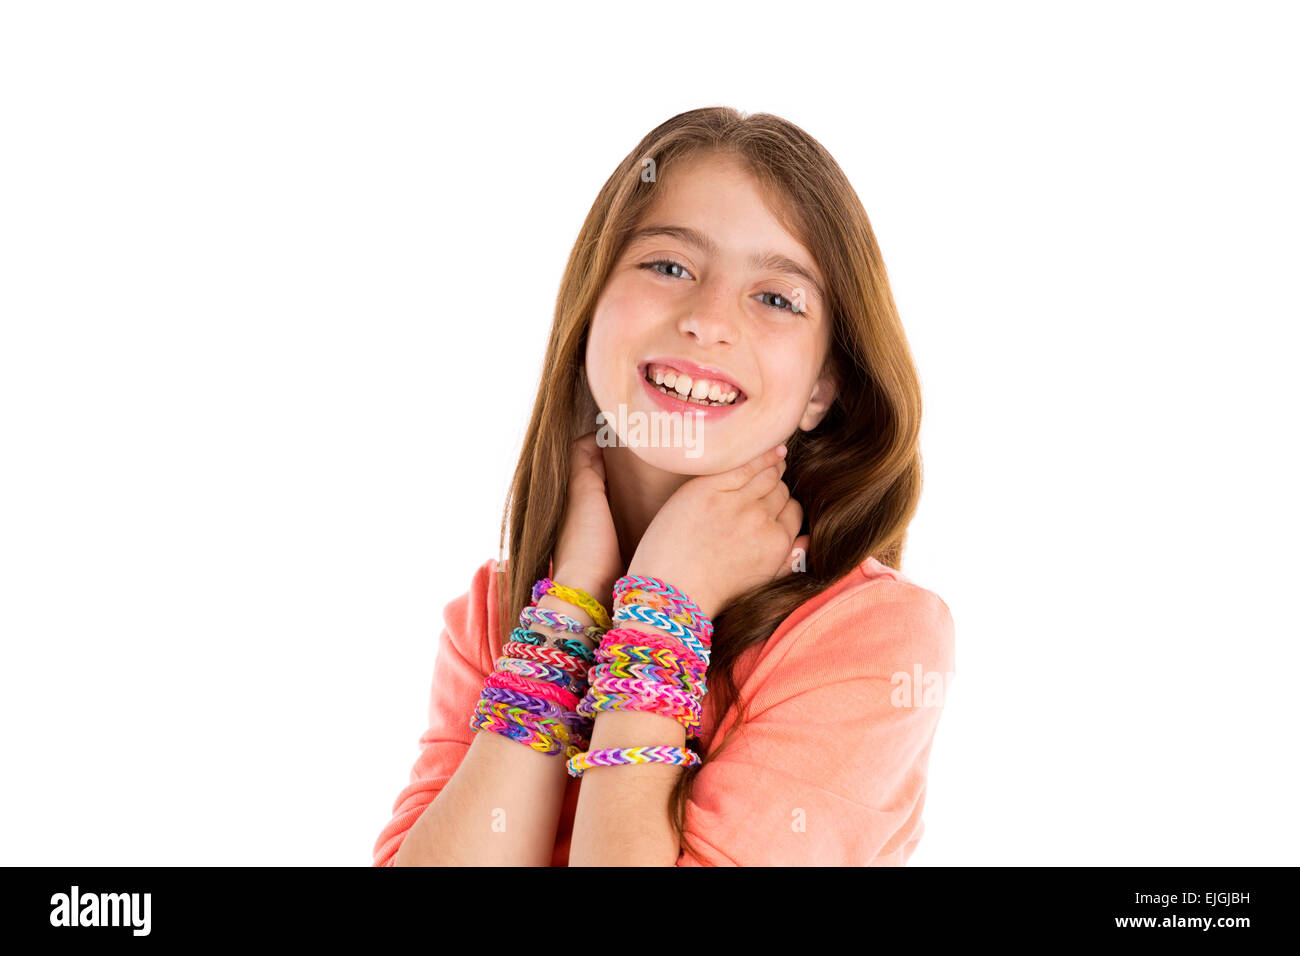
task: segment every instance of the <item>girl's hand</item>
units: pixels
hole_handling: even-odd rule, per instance
[[[804,512],[781,478],[785,469],[783,444],[728,472],[694,478],[682,485],[661,508],[642,537],[627,573],[655,577],[683,591],[710,619],[742,592],[791,572],[795,548],[807,548],[808,536],[798,536]]]
[[[608,608],[614,584],[623,574],[621,553],[606,491],[603,453],[596,441],[596,433],[592,432],[574,441],[571,452],[566,511],[553,556],[554,581],[558,584],[583,589]]]

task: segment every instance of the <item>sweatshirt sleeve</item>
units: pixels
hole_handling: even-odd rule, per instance
[[[929,753],[940,715],[944,689],[955,671],[954,628],[948,607],[938,596],[912,582],[877,581],[834,599],[783,637],[789,648],[753,692],[750,718],[697,774],[685,812],[683,848],[677,866],[903,866],[920,839]]]
[[[488,639],[490,598],[496,597],[491,578],[495,571],[495,560],[489,560],[476,571],[469,591],[449,603],[444,610],[444,626],[437,646],[428,711],[428,726],[419,739],[420,753],[411,771],[409,784],[399,793],[392,810],[392,818],[379,835],[373,849],[373,866],[390,866],[409,829],[452,777],[468,750],[475,732],[468,725],[489,672],[490,649]]]

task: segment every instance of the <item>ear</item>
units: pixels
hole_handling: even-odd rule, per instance
[[[836,383],[829,369],[817,380],[804,413],[799,423],[799,428],[805,431],[811,431],[819,425],[829,410],[837,393]]]

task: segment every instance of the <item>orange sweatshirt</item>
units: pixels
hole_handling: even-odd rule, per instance
[[[699,770],[686,806],[685,832],[704,857],[699,861],[683,850],[677,866],[885,866],[906,864],[921,838],[929,756],[947,686],[955,671],[954,625],[947,605],[936,595],[870,557],[860,567],[796,609],[765,642],[742,653],[734,672],[740,696],[751,699],[750,718],[716,758]],[[390,866],[407,832],[454,774],[474,738],[468,722],[504,644],[496,602],[496,560],[491,558],[476,571],[469,592],[448,603],[434,667],[428,729],[420,736],[420,754],[373,849],[375,866]],[[551,865],[566,867],[581,777],[568,778]],[[735,705],[715,724],[706,698],[700,734],[701,757],[722,741],[739,716]]]

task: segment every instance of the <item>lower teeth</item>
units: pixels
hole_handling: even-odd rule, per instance
[[[674,389],[670,389],[662,385],[654,385],[659,391],[683,401],[696,404],[716,407],[724,405],[729,405],[733,403],[716,402],[684,397]]]

